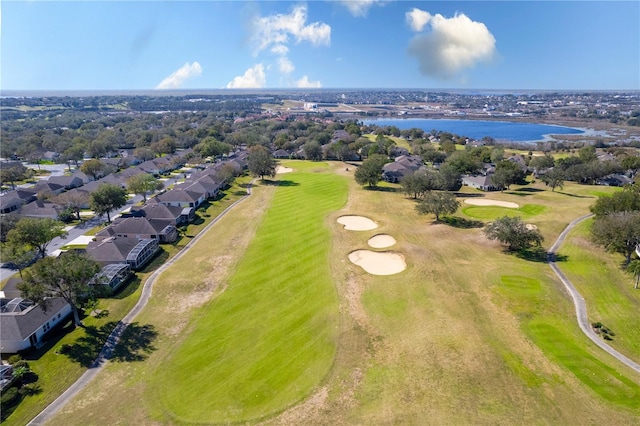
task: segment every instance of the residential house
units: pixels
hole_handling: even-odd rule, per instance
[[[72,175],[72,176],[80,178],[82,180],[83,184],[86,184],[90,182],[91,180],[88,175],[78,170],[76,170]]]
[[[125,169],[118,173],[118,175],[120,178],[125,180],[125,182],[130,178],[139,174],[147,173],[145,171],[138,167],[130,167],[126,169]]]
[[[116,170],[120,170],[129,167],[129,163],[126,158],[118,157],[115,157],[111,158],[106,158],[98,160],[103,164],[106,165],[108,169]]]
[[[48,182],[50,183],[57,184],[63,186],[64,190],[68,190],[82,186],[84,183],[80,176],[70,175],[62,175],[60,176],[53,176],[49,177]]]
[[[161,193],[152,198],[153,201],[164,204],[168,206],[177,206],[185,208],[187,207],[196,208],[205,201],[205,194],[201,193],[197,193],[187,189],[172,189],[162,193]]]
[[[48,299],[46,305],[46,311],[41,305],[37,305],[30,301],[19,297],[11,299],[0,299],[0,346],[2,353],[15,353],[39,346],[51,330],[64,324],[66,319],[71,315],[72,311],[71,307],[63,298],[59,297]]]
[[[178,238],[177,230],[171,219],[151,219],[144,217],[121,217],[115,219],[111,224],[96,234],[96,240],[105,239],[115,236],[127,238],[146,239],[155,239],[162,243],[169,243],[173,242]]]
[[[634,180],[630,178],[623,174],[613,174],[602,177],[596,180],[596,184],[600,185],[621,187],[629,184],[633,184]]]
[[[191,220],[193,220],[194,215],[188,213],[193,213],[194,209],[188,209],[189,211],[185,218],[184,212],[185,208],[174,206],[169,206],[159,203],[148,203],[139,209],[131,208],[128,214],[123,214],[122,217],[144,217],[148,219],[161,219],[170,221],[174,225],[178,226],[187,223]]]
[[[291,155],[289,152],[283,149],[279,149],[275,151],[272,153],[273,158],[280,159],[289,159]]]
[[[394,183],[401,182],[404,177],[411,174],[425,166],[421,157],[412,155],[402,155],[395,158],[394,162],[385,164],[383,167],[383,180]]]
[[[57,219],[61,210],[59,206],[51,202],[44,200],[37,200],[30,203],[23,205],[19,210],[17,214],[22,217],[47,218]]]
[[[0,213],[5,214],[16,210],[22,205],[36,200],[36,193],[33,189],[29,188],[18,188],[15,190],[8,191],[0,195]]]
[[[496,191],[501,189],[493,184],[492,175],[488,175],[472,176],[467,175],[462,177],[462,185],[468,186],[484,191]]]
[[[196,193],[205,195],[205,199],[208,199],[216,197],[220,189],[220,184],[215,182],[210,178],[205,177],[197,180],[188,180],[181,184],[174,187],[174,189],[182,189]]]
[[[57,195],[65,191],[64,185],[48,181],[50,180],[41,180],[34,185],[33,189],[38,193],[44,192],[53,194]]]
[[[149,238],[140,240],[130,237],[124,237],[114,236],[102,240],[90,242],[87,246],[86,253],[103,266],[114,263],[128,263],[134,271],[142,268],[153,258],[160,249],[158,240]]]

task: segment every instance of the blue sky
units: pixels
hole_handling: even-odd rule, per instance
[[[592,90],[640,90],[640,1],[493,1],[389,1],[367,0],[289,2],[285,1],[256,2],[238,1],[16,1],[2,0],[1,9],[0,89],[7,90],[112,90],[324,87],[329,88],[509,89]]]

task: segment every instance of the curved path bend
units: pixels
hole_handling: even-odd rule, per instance
[[[596,332],[592,328],[587,315],[587,310],[585,300],[555,262],[555,256],[558,249],[564,242],[569,232],[579,223],[584,220],[594,215],[591,214],[580,217],[572,221],[563,231],[549,250],[547,257],[549,265],[564,285],[571,297],[575,306],[577,321],[581,330],[589,339],[606,352],[621,362],[640,374],[640,365],[604,342]]]
[[[87,371],[62,394],[27,424],[30,425],[42,425],[65,405],[87,385],[102,369],[111,356],[119,340],[126,329],[147,304],[152,294],[152,289],[158,278],[162,273],[176,261],[186,254],[191,247],[198,242],[204,234],[233,208],[238,204],[246,199],[251,193],[252,181],[247,188],[247,195],[239,199],[229,206],[215,218],[171,259],[155,271],[144,283],[140,298],[136,304],[132,309],[116,326],[109,336],[97,358],[93,362]]]

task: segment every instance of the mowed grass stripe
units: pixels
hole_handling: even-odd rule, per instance
[[[203,309],[191,333],[166,362],[154,385],[164,412],[175,421],[193,423],[241,422],[264,417],[282,410],[308,395],[323,379],[330,370],[336,350],[338,315],[337,294],[330,276],[329,259],[331,235],[323,223],[327,214],[340,208],[346,202],[347,184],[345,179],[330,173],[326,165],[314,164],[313,173],[300,172],[285,175],[287,180],[298,184],[279,187],[267,212],[225,292]],[[320,166],[326,172],[317,173]]]

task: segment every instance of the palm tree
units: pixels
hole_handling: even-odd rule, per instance
[[[627,267],[626,270],[636,278],[634,289],[638,289],[639,288],[640,278],[640,259],[637,259],[630,262]]]

